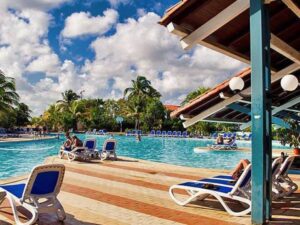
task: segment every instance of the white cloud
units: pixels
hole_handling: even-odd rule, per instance
[[[146,15],[147,12],[146,11],[144,8],[141,8],[137,9],[137,14],[140,18],[141,17],[145,15]]]
[[[56,76],[59,74],[59,70],[58,69],[60,65],[60,62],[58,56],[55,54],[51,53],[49,54],[41,55],[36,59],[31,62],[27,67],[26,70],[30,72],[43,72],[50,76]]]
[[[146,76],[161,93],[165,102],[174,103],[179,103],[187,93],[202,85],[212,86],[230,76],[241,68],[242,64],[205,48],[197,47],[194,51],[186,53],[181,49],[178,39],[157,23],[159,16],[153,13],[145,14],[141,11],[139,20],[129,19],[124,23],[116,23],[118,15],[116,11],[112,10],[106,11],[103,16],[94,17],[87,13],[74,13],[67,20],[63,33],[67,38],[89,34],[97,35],[97,39],[90,46],[95,52],[95,59],[85,61],[84,66],[80,67],[69,60],[62,62],[49,45],[47,37],[48,29],[52,19],[51,15],[46,12],[49,8],[62,4],[65,0],[40,0],[40,6],[34,7],[29,3],[26,7],[24,1],[0,1],[0,8],[1,17],[0,24],[0,68],[7,74],[16,78],[18,92],[22,100],[32,108],[34,116],[41,114],[49,104],[60,98],[60,94],[67,89],[72,89],[77,92],[84,90],[87,97],[116,98],[121,97],[124,90],[138,74]],[[27,76],[28,72],[39,72],[47,75],[39,81],[29,82]],[[115,34],[106,37],[102,34],[106,32],[116,24],[116,30]],[[7,7],[15,7],[17,11],[8,10]],[[72,39],[70,43],[66,48],[72,47]],[[118,4],[119,1],[112,1],[112,4]],[[71,21],[70,26],[67,21]]]
[[[40,9],[27,7],[23,9],[18,9],[17,11],[9,10],[5,7],[12,7],[13,5],[4,5],[5,1],[0,3],[1,20],[0,21],[0,68],[8,75],[16,78],[17,90],[21,97],[21,101],[23,101],[31,107],[36,115],[41,112],[49,102],[52,96],[48,95],[47,93],[48,89],[45,89],[43,93],[36,85],[32,85],[24,75],[28,72],[41,72],[47,75],[52,75],[58,71],[59,73],[60,63],[57,55],[53,51],[49,45],[47,38],[48,28],[52,17],[47,13]],[[12,4],[16,4],[16,2],[10,1]],[[39,101],[44,98],[44,102]],[[59,96],[57,94],[53,96]]]
[[[13,8],[21,10],[26,9],[30,9],[28,8],[35,9],[44,10],[48,10],[52,8],[56,7],[66,2],[70,2],[72,0],[1,0],[0,7],[7,8]]]
[[[196,47],[194,51],[188,53],[183,51],[179,44],[179,40],[173,35],[169,34],[165,28],[156,23],[160,20],[159,16],[153,13],[149,13],[136,20],[130,19],[125,23],[117,25],[115,34],[109,37],[100,37],[90,45],[96,54],[95,60],[91,62],[87,61],[83,70],[87,75],[90,84],[97,83],[97,88],[92,86],[89,90],[89,94],[94,95],[109,96],[110,91],[115,89],[115,97],[121,97],[123,91],[138,74],[145,76],[153,82],[151,83],[162,93],[164,102],[174,103],[178,103],[182,100],[182,96],[193,90],[197,89],[200,86],[213,86],[241,69],[244,65],[239,62],[208,49],[200,46]],[[114,79],[114,83],[112,87],[108,87],[106,81],[110,79]]]
[[[127,4],[131,3],[131,0],[108,0],[108,2],[112,5],[110,6],[116,7],[121,4]]]
[[[74,13],[67,18],[65,22],[65,27],[62,32],[62,35],[67,38],[73,38],[79,36],[93,34],[103,34],[107,32],[117,21],[118,19],[118,12],[112,9],[107,9],[109,10],[104,11],[103,16],[98,16],[94,17],[88,12],[84,12]]]

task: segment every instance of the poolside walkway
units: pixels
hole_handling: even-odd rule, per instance
[[[212,176],[226,171],[191,168],[170,165],[140,160],[136,160],[122,157],[119,161],[112,161],[88,163],[82,163],[78,162],[68,163],[67,161],[52,157],[47,160],[48,163],[64,163],[67,168],[63,186],[59,197],[67,213],[67,219],[64,224],[84,224],[88,225],[97,224],[139,224],[137,225],[150,224],[174,224],[233,225],[250,224],[250,216],[240,217],[233,217],[228,215],[217,201],[213,199],[209,199],[203,202],[196,202],[185,207],[178,206],[169,198],[168,189],[170,185],[202,177]],[[273,204],[273,212],[277,221],[271,224],[300,224],[300,192],[293,195],[290,199],[283,202],[278,202]],[[3,225],[13,224],[13,217],[6,201],[0,207],[0,224]],[[61,223],[56,222],[54,217],[42,214],[38,224],[56,225]],[[300,175],[292,177],[300,184]],[[232,203],[233,207],[242,208],[240,204]]]

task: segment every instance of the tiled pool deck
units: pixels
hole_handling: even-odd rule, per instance
[[[126,158],[122,157],[117,161],[96,162],[90,163],[74,162],[70,163],[65,160],[61,160],[55,157],[47,159],[47,163],[64,163],[67,169],[62,189],[59,197],[67,213],[67,219],[64,224],[84,224],[88,225],[97,224],[129,224],[140,225],[157,224],[226,225],[250,224],[250,216],[240,217],[233,217],[228,215],[217,201],[211,198],[201,202],[199,201],[184,207],[176,205],[169,197],[168,190],[171,185],[193,179],[198,179],[201,177],[208,177],[222,173],[226,173],[226,171],[202,169],[183,167]],[[281,202],[277,202],[273,204],[273,212],[275,220],[272,224],[300,224],[300,191],[289,198]],[[7,201],[0,206],[0,224],[3,225],[13,224],[13,217]],[[52,225],[62,224],[56,221],[54,217],[47,215],[41,215],[38,224]],[[238,209],[244,207],[239,204],[232,202],[232,206]],[[300,185],[300,176],[296,175],[292,178]]]

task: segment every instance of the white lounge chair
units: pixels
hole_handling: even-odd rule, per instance
[[[7,185],[1,185],[0,190],[6,192],[6,196],[9,201],[12,208],[15,221],[17,225],[29,225],[34,224],[37,220],[40,213],[47,213],[54,212],[58,216],[58,220],[61,221],[65,220],[66,216],[65,212],[62,205],[57,198],[59,192],[63,181],[65,170],[65,166],[60,164],[51,164],[47,165],[43,165],[35,167],[32,171],[26,183],[22,183]],[[26,222],[21,222],[18,213],[17,208],[17,204],[22,206],[30,212],[33,216]]]
[[[281,193],[279,197],[282,197],[287,196],[293,193],[298,190],[298,185],[294,182],[292,180],[288,175],[288,171],[290,168],[294,160],[295,156],[290,156],[285,159],[280,168],[278,174],[277,174],[275,179],[276,183],[275,183],[277,190]]]
[[[103,148],[100,154],[101,156],[101,160],[104,160],[110,158],[111,154],[112,155],[114,156],[114,160],[116,160],[117,159],[116,150],[117,141],[114,139],[108,139],[104,142],[103,147]]]
[[[5,198],[6,194],[6,192],[4,191],[0,191],[0,205],[1,205]]]
[[[99,157],[99,153],[97,149],[96,148],[96,139],[86,139],[84,142],[82,147],[77,147],[69,151],[67,150],[62,146],[58,154],[59,158],[64,158],[65,154],[66,155],[69,161],[73,161],[77,159],[88,160],[94,159]]]
[[[88,139],[85,139],[83,144],[83,148],[84,147],[86,152],[84,153],[89,157],[87,158],[94,159],[95,159],[99,157],[99,153],[97,149],[96,148],[97,144],[96,139],[92,138]]]
[[[245,169],[240,178],[236,182],[231,184],[229,180],[221,180],[215,179],[214,183],[203,180],[186,182],[181,184],[170,186],[169,193],[172,199],[179,205],[185,205],[189,203],[194,200],[203,200],[210,195],[214,196],[222,205],[227,212],[231,215],[236,216],[242,216],[247,214],[251,212],[251,197],[250,192],[251,170],[251,165],[248,165]],[[242,203],[248,206],[247,208],[239,212],[233,211],[224,200],[223,198],[228,198]],[[184,190],[190,195],[188,198],[181,200],[175,196],[174,191],[174,190],[178,189]],[[227,182],[227,184],[219,184],[215,182]],[[212,187],[205,187],[209,185]]]
[[[278,180],[277,178],[280,171],[281,165],[282,167],[282,159],[283,158],[279,157],[275,159],[272,164],[272,198],[273,200],[281,198],[284,196],[283,193],[282,187],[279,185]],[[203,179],[206,180],[217,179],[223,181],[231,182],[235,180],[234,179],[231,175],[220,175],[209,179]],[[217,182],[220,184],[224,184],[224,182],[219,182],[221,181]],[[227,184],[228,186],[228,183]]]

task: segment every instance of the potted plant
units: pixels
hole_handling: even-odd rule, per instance
[[[286,123],[289,124],[290,128],[288,129],[282,129],[279,134],[281,144],[285,146],[285,145],[289,145],[290,147],[294,149],[294,154],[296,155],[300,155],[300,126],[298,121],[290,119],[286,120]]]

